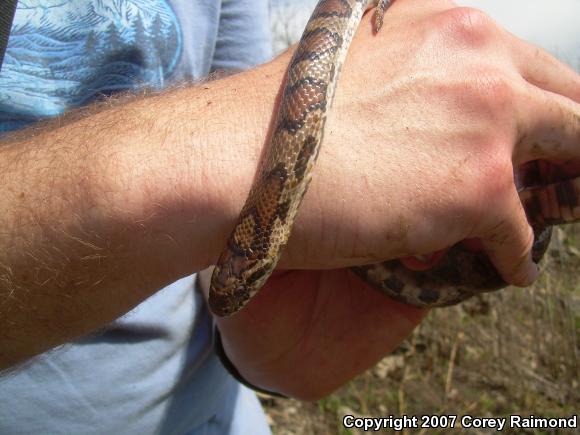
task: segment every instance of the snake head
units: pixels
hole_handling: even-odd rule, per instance
[[[240,310],[250,298],[250,293],[245,285],[243,279],[245,272],[251,268],[256,261],[236,254],[230,249],[226,249],[220,257],[214,270],[212,276],[209,295],[209,305],[212,312],[219,316],[228,316],[233,314]]]
[[[227,249],[219,259],[212,276],[209,295],[209,305],[211,310],[215,315],[222,316],[230,316],[240,310],[258,291],[263,285],[275,267],[275,263],[267,259],[261,259],[249,258],[242,255],[238,255],[230,249]]]
[[[212,312],[216,315],[222,317],[233,315],[243,307],[250,298],[247,288],[243,285],[237,285],[235,282],[234,285],[217,289],[211,288],[209,295],[209,305]]]

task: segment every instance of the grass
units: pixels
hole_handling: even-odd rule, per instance
[[[273,430],[276,435],[302,434],[347,434],[360,433],[341,426],[344,414],[373,417],[444,415],[503,416],[514,414],[547,417],[570,417],[578,412],[580,401],[579,375],[580,284],[577,278],[580,267],[580,225],[555,230],[549,250],[543,263],[543,273],[538,283],[528,289],[509,288],[494,294],[480,296],[455,307],[433,310],[419,328],[391,355],[329,397],[316,403],[304,403],[293,400],[262,398]],[[447,433],[451,430],[413,430],[402,433]],[[507,433],[557,433],[521,429],[517,432],[503,431]],[[473,433],[491,433],[495,430],[481,429]]]

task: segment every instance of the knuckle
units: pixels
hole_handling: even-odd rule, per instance
[[[531,226],[530,225],[526,225],[526,229],[527,228],[524,240],[524,245],[523,245],[525,252],[526,257],[531,251],[533,247],[535,240],[535,235],[533,230]]]
[[[482,142],[474,145],[473,153],[479,155],[467,164],[467,169],[473,190],[466,196],[468,200],[462,199],[465,203],[464,213],[467,221],[477,222],[477,235],[498,243],[498,238],[506,233],[504,229],[509,220],[499,218],[504,215],[499,211],[509,203],[510,197],[513,193],[513,179],[511,167],[500,158],[501,154],[492,148],[500,146],[489,142],[489,146]]]
[[[529,252],[531,251],[534,239],[534,235],[532,230],[529,225],[525,224],[519,231],[515,228],[512,229],[506,228],[510,236],[512,247],[513,245],[514,268],[517,268],[519,264],[527,260]],[[519,221],[517,225],[521,224]]]
[[[478,92],[482,99],[490,102],[494,102],[496,106],[500,108],[511,102],[514,97],[514,90],[511,81],[504,73],[494,70],[483,70],[477,77],[476,83]]]
[[[528,230],[514,241],[515,245],[512,249],[513,260],[511,266],[511,273],[514,277],[513,284],[523,286],[525,286],[529,284],[525,266],[529,259],[529,255],[532,248],[534,238],[532,230],[528,225]]]
[[[491,229],[485,234],[485,238],[490,244],[488,247],[488,252],[496,257],[503,265],[504,276],[511,284],[519,286],[525,286],[530,284],[527,268],[527,264],[533,243],[533,233],[530,229],[524,232],[520,231],[511,223],[507,219],[502,221]]]
[[[479,9],[468,7],[458,7],[446,11],[441,14],[442,24],[451,38],[463,44],[461,45],[478,46],[485,45],[493,36],[495,32],[495,26],[491,18]]]
[[[447,81],[440,85],[444,94],[448,97],[452,97],[460,104],[471,111],[476,113],[480,116],[488,114],[492,115],[504,109],[511,110],[516,98],[516,88],[514,80],[509,77],[507,73],[498,68],[492,66],[476,64],[465,68],[462,75],[453,79],[448,77]]]
[[[501,154],[489,153],[487,159],[481,160],[477,181],[484,190],[483,201],[485,206],[489,207],[489,204],[505,204],[513,194],[514,186],[514,181],[513,168],[511,160],[507,158],[499,158]]]
[[[516,88],[513,80],[504,72],[498,69],[487,66],[478,66],[469,74],[464,95],[470,105],[480,116],[484,116],[488,119],[494,119],[499,118],[505,121],[513,118],[517,94]]]

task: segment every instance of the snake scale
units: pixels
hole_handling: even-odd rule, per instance
[[[341,66],[345,60],[348,48],[365,11],[375,5],[375,30],[379,32],[384,15],[392,0],[321,0],[315,8],[289,66],[275,125],[258,174],[233,230],[213,272],[210,290],[209,305],[214,314],[224,316],[236,313],[258,292],[273,271],[290,234],[299,206],[311,180],[312,172],[322,141],[326,114],[332,102]],[[383,293],[400,301],[419,307],[447,306],[460,302],[476,294],[506,287],[505,283],[484,253],[471,251],[459,244],[451,248],[443,259],[431,270],[418,272],[407,269],[397,260],[359,267],[352,267],[353,271]],[[550,239],[550,222],[544,220],[536,225],[533,259],[538,262],[543,255]],[[580,183],[576,181],[566,198],[577,206]],[[534,203],[531,195],[528,202]]]

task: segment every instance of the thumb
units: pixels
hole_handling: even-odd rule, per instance
[[[531,251],[534,240],[534,233],[528,222],[525,211],[515,189],[500,217],[501,222],[482,235],[482,245],[497,270],[507,283],[521,287],[529,286],[536,280],[539,274],[538,267],[532,260]]]

